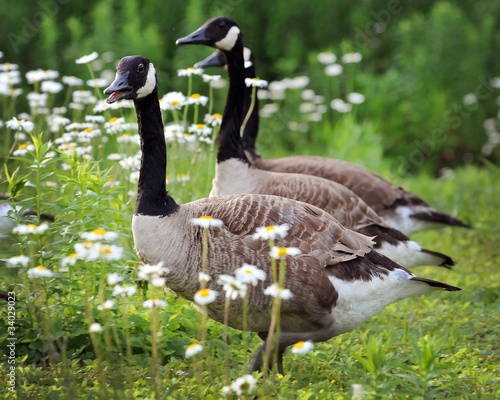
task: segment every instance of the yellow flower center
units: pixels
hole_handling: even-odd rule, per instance
[[[17,123],[20,127],[23,123],[23,121],[22,120],[18,120]],[[25,145],[24,145],[24,146],[28,147]]]
[[[104,246],[101,250],[102,253],[105,254],[111,254],[111,252],[112,252],[110,247],[106,246]]]
[[[206,127],[205,126],[204,124],[197,124],[196,127],[197,129],[202,130]]]
[[[203,220],[213,220],[213,217],[211,216],[200,216],[199,218]]]
[[[93,131],[93,129],[88,127],[84,129],[84,133],[85,132],[89,133]]]
[[[91,241],[85,241],[83,244],[83,246],[87,248],[92,246],[93,244],[93,242]]]
[[[25,226],[27,227],[26,228],[30,230],[35,230],[37,229],[37,225],[33,224],[29,224]]]
[[[76,258],[77,257],[77,253],[73,252],[75,253],[71,253],[69,256],[68,254],[68,258]]]
[[[113,183],[114,181],[115,183],[115,179],[111,177],[109,177],[108,179],[107,177],[107,182]]]
[[[287,252],[287,248],[285,247],[279,247],[277,253],[279,257],[283,257],[287,255],[288,254]]]
[[[199,293],[200,296],[205,298],[210,296],[210,292],[209,289],[205,288],[204,288],[200,290]]]
[[[171,100],[171,105],[174,106],[178,106],[180,104],[179,101],[175,100],[173,100],[172,102]]]
[[[304,341],[300,341],[296,343],[293,347],[296,349],[302,349],[304,347],[305,343]]]
[[[171,176],[170,175],[166,175],[166,180],[170,180],[171,178]]]
[[[252,78],[252,81],[257,82],[261,81],[260,80],[260,78],[256,77]]]
[[[212,117],[215,119],[222,119],[222,114],[218,113],[214,113],[213,115],[212,113]]]
[[[23,150],[27,149],[28,145],[26,144],[21,144],[18,148],[18,150]],[[21,125],[19,122],[18,120],[18,124]]]
[[[102,228],[97,228],[93,230],[92,233],[98,235],[102,235],[106,234],[106,230]]]
[[[187,346],[188,351],[189,350],[193,350],[197,348],[198,346],[198,344],[194,343]]]
[[[192,67],[188,67],[187,69],[186,67],[186,71],[194,71],[194,68]]]
[[[111,123],[115,122],[119,119],[117,117],[113,117],[108,121]]]
[[[253,272],[251,269],[247,268],[248,269],[244,269],[244,273],[248,274],[252,274]]]
[[[266,226],[265,229],[268,233],[269,232],[275,231],[275,226]]]
[[[181,179],[187,177],[187,174],[183,173],[179,173],[175,176],[179,179]]]
[[[45,271],[49,269],[47,268],[46,267],[42,265],[39,265],[35,268],[38,269],[36,270]]]
[[[201,95],[197,93],[195,93],[190,96],[192,99],[197,99],[201,97]]]

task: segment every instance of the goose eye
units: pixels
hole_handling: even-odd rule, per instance
[[[218,27],[219,28],[224,28],[226,26],[225,22],[219,22]]]
[[[137,68],[137,72],[140,73],[144,72],[144,66],[141,62],[141,64],[139,64]]]

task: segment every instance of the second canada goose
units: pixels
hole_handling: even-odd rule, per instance
[[[221,128],[219,136],[219,150],[217,156],[216,172],[210,196],[250,193],[277,195],[308,203],[319,207],[333,216],[344,226],[374,238],[376,250],[402,266],[409,268],[421,265],[438,265],[449,267],[455,264],[450,257],[423,248],[400,232],[390,227],[357,195],[339,183],[310,175],[272,172],[256,168],[248,162],[240,142],[240,126],[241,116],[235,117],[244,107],[244,102],[249,98],[246,94],[242,47],[243,43],[241,33],[231,49],[225,43],[222,51],[228,61],[229,86],[226,108],[234,109],[228,116],[224,115],[225,123]],[[217,48],[224,37],[215,36],[206,44]],[[220,35],[226,34],[223,30]]]
[[[39,216],[40,220],[51,222],[55,221],[55,216],[51,214],[43,213],[38,214],[35,210],[28,209],[21,212],[22,208],[13,204],[13,200],[8,194],[0,193],[0,214],[0,234],[6,234],[10,233],[16,224],[16,220],[10,215],[12,214],[16,215],[20,212],[20,217],[23,218],[27,216]]]
[[[409,236],[413,233],[421,230],[441,228],[447,226],[453,226],[471,228],[467,224],[447,214],[438,211],[416,195],[391,183],[380,176],[360,165],[337,159],[315,156],[292,156],[271,160],[262,158],[257,151],[255,145],[259,129],[258,99],[243,133],[243,141],[245,153],[253,165],[257,168],[270,171],[288,173],[298,173],[318,176],[342,184],[351,190],[364,200],[387,224]],[[199,67],[224,66],[226,62],[223,52],[218,51],[195,65]],[[250,49],[245,48],[245,60],[246,64],[245,73],[247,78],[252,78],[256,76],[254,59]],[[246,115],[249,108],[252,89],[247,89],[243,115]]]
[[[372,250],[372,242],[368,237],[344,228],[331,216],[314,206],[281,197],[249,194],[202,199],[179,205],[166,190],[165,176],[167,164],[166,148],[157,87],[157,74],[154,66],[147,58],[140,56],[127,56],[119,62],[115,79],[103,93],[109,95],[107,102],[112,103],[121,99],[133,100],[137,116],[142,153],[136,206],[132,221],[132,229],[136,253],[143,262],[151,264],[162,263],[169,270],[165,272],[166,285],[177,294],[192,301],[199,288],[199,274],[202,270],[203,227],[192,225],[193,218],[208,216],[222,221],[223,225],[210,231],[207,274],[212,277],[208,285],[220,290],[215,283],[219,274],[231,274],[245,263],[253,264],[267,273],[267,278],[248,290],[248,329],[265,337],[269,327],[272,298],[263,293],[264,288],[272,283],[268,241],[252,238],[257,227],[288,224],[290,228],[285,238],[277,240],[280,246],[295,247],[301,250],[301,254],[287,257],[285,285],[294,294],[289,300],[283,300],[281,314],[281,332],[279,336],[279,367],[282,372],[281,356],[286,347],[300,340],[324,341],[334,336],[351,330],[383,309],[386,305],[403,298],[440,289],[456,291],[461,289],[440,282],[415,277],[412,273]],[[240,298],[230,303],[228,324],[236,329],[243,329],[243,303]],[[207,305],[208,315],[221,323],[224,319],[224,296],[218,296],[214,302]],[[254,362],[252,370],[263,368],[261,349]]]

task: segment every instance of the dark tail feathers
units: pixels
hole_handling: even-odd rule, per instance
[[[471,226],[449,215],[435,211],[428,212],[423,212],[415,213],[410,216],[413,218],[418,219],[435,223],[466,228],[470,229]]]
[[[435,257],[443,261],[438,265],[449,269],[451,269],[455,265],[455,261],[450,257],[444,254],[430,250],[426,249],[419,250],[423,253],[425,253]]]

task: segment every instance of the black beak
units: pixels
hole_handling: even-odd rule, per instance
[[[206,28],[204,27],[200,27],[199,29],[187,36],[179,39],[176,41],[176,45],[195,44],[212,45],[212,41],[206,36]]]
[[[104,90],[104,94],[110,95],[106,101],[108,103],[112,103],[125,97],[129,95],[132,91],[132,87],[128,85],[128,81],[129,71],[124,73],[116,76],[115,80],[111,84],[108,88]]]
[[[194,65],[195,68],[218,67],[224,67],[226,64],[226,59],[224,53],[218,50],[213,53],[203,60],[199,62]]]

